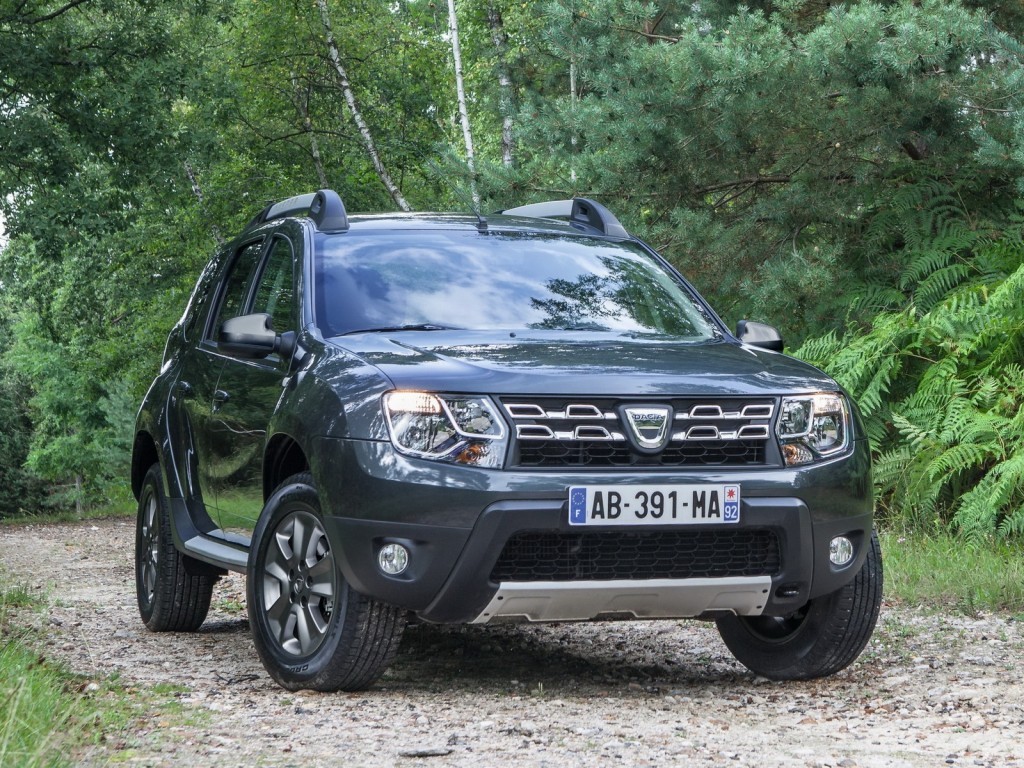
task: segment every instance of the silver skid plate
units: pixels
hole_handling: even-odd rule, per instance
[[[725,611],[740,615],[761,615],[771,587],[771,577],[764,576],[674,580],[666,579],[637,581],[525,582],[502,583],[489,604],[472,623],[486,623],[501,617],[517,617],[537,622],[550,621],[588,620],[604,615],[631,615],[639,619],[674,618],[694,617],[709,611]]]

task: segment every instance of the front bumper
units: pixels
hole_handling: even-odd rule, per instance
[[[709,616],[721,613],[787,615],[810,599],[836,590],[852,579],[864,561],[873,521],[867,444],[858,442],[849,455],[816,466],[791,469],[722,470],[637,472],[516,472],[485,470],[407,459],[384,443],[323,438],[315,453],[325,464],[312,467],[325,507],[326,525],[345,577],[357,591],[410,610],[426,621],[459,623],[492,621],[512,617],[538,621],[589,619],[608,616],[647,618]],[[490,577],[509,539],[522,532],[551,532],[573,536],[583,535],[568,525],[568,486],[588,484],[646,483],[739,483],[743,489],[740,524],[699,526],[701,531],[768,531],[778,544],[779,558],[771,572],[712,578],[673,578],[495,581]],[[377,552],[384,543],[400,543],[410,551],[410,567],[397,577],[384,574],[376,564]],[[857,548],[854,560],[840,569],[828,559],[829,541],[838,534],[848,536]],[[680,526],[644,527],[644,534],[678,531]],[[602,529],[588,526],[587,533],[600,533]],[[622,529],[607,529],[626,536]]]

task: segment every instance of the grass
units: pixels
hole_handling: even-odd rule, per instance
[[[74,674],[61,665],[49,661],[37,651],[39,637],[23,625],[26,613],[44,606],[25,586],[7,584],[0,574],[0,766],[7,768],[62,768],[74,764],[74,755],[87,747],[105,742],[117,751],[124,748],[123,737],[135,730],[138,723],[156,717],[177,721],[183,719],[179,703],[170,690],[139,691],[126,688],[114,677],[104,680],[97,680]]]
[[[0,517],[0,525],[12,525],[58,523],[75,522],[85,520],[113,517],[133,517],[137,510],[137,502],[133,497],[129,488],[118,488],[106,502],[85,508],[82,514],[78,515],[73,508],[63,508],[43,509],[37,513],[12,515]]]
[[[939,535],[882,533],[881,538],[885,571],[885,588],[887,597],[904,603],[956,610],[971,615],[983,610],[1024,614],[1024,544],[990,541],[974,546],[947,534]]]
[[[17,608],[31,608],[36,602],[24,586],[5,587],[0,594],[0,765],[29,768],[65,765],[63,751],[73,730],[72,723],[81,719],[86,711],[82,701],[67,691],[72,678],[59,668],[45,662],[29,647],[26,630],[14,631],[9,620],[10,612]]]

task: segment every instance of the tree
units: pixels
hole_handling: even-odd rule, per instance
[[[346,71],[341,60],[341,56],[330,19],[326,0],[318,0],[317,4],[324,29],[329,57],[337,78],[337,83],[343,94],[352,118],[356,125],[366,152],[381,182],[400,210],[409,211],[411,208],[385,167],[370,130],[357,103]]]
[[[913,213],[927,218],[941,198],[928,194],[937,183],[969,209],[1000,219],[1008,214],[1021,172],[1020,158],[993,161],[983,148],[1013,136],[1012,103],[1021,70],[1006,40],[978,14],[943,0],[881,4],[863,2],[828,8],[818,3],[762,3],[764,11],[749,11],[728,2],[637,4],[615,0],[580,1],[547,5],[552,55],[576,61],[580,82],[578,100],[546,94],[527,106],[520,123],[525,151],[517,186],[534,190],[532,198],[587,192],[625,212],[625,220],[667,254],[733,319],[752,314],[783,326],[796,339],[833,326],[846,315],[844,294],[875,286],[894,287],[904,261],[901,225],[885,215],[907,186],[918,188],[926,207]],[[561,77],[570,78],[569,62],[565,61]],[[881,306],[863,305],[867,316]]]
[[[477,187],[474,152],[471,128],[468,112],[463,73],[463,68],[459,38],[457,14],[454,0],[448,0],[449,33],[451,40],[453,62],[459,112],[470,179],[471,194],[475,211],[480,212],[480,199]]]

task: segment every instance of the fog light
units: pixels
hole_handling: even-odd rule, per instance
[[[831,539],[829,556],[832,563],[837,566],[843,566],[849,563],[854,557],[854,547],[852,542],[845,536],[839,536]]]
[[[399,544],[390,543],[383,546],[378,553],[378,565],[383,572],[389,575],[397,575],[403,572],[407,568],[409,561],[409,552],[405,547]]]

